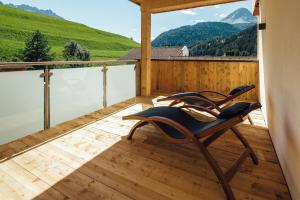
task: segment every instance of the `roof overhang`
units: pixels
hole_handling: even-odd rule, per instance
[[[141,0],[129,0],[132,2],[138,5],[141,5]]]
[[[209,6],[227,3],[242,1],[245,1],[243,0],[129,0],[132,2],[140,6],[144,4],[151,13],[159,13],[173,11],[187,9],[199,7]]]
[[[253,0],[252,11],[252,12],[254,16],[258,16],[259,14],[259,0]]]

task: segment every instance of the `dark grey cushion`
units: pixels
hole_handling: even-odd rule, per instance
[[[218,119],[212,122],[204,122],[197,120],[178,107],[167,107],[161,106],[163,107],[156,107],[143,111],[139,113],[133,114],[133,116],[150,117],[162,117],[170,119],[180,124],[187,129],[192,133],[195,135],[202,134],[200,133],[209,128],[225,121],[224,119]],[[165,133],[174,138],[179,139],[184,139],[185,135],[176,129],[175,128],[163,123],[157,122],[155,122]]]
[[[254,88],[256,86],[252,85],[247,85],[243,86],[240,86],[234,89],[230,92],[230,95],[234,95],[242,91],[245,92],[246,92]]]
[[[229,119],[236,116],[241,115],[242,115],[248,111],[250,107],[251,104],[246,102],[239,102],[225,109],[219,114],[218,118],[221,119]]]

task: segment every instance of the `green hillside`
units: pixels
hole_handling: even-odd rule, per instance
[[[49,43],[52,47],[52,51],[55,55],[55,60],[63,60],[62,51],[65,43],[71,40],[76,40],[80,45],[89,49],[93,60],[112,58],[117,58],[127,53],[130,49],[138,47],[139,44],[123,36],[106,32],[88,27],[82,24],[72,22],[62,19],[55,18],[20,10],[6,6],[0,5],[0,60],[9,60],[13,58],[19,50],[24,47],[24,42],[35,30],[39,30],[48,37]]]

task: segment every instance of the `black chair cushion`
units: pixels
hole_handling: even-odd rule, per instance
[[[135,114],[131,116],[150,117],[162,117],[170,119],[180,124],[187,129],[192,133],[195,135],[198,135],[205,130],[219,123],[221,123],[226,120],[220,119],[218,119],[212,122],[204,122],[197,120],[178,107],[154,107],[136,114]],[[172,137],[176,139],[184,139],[185,135],[176,129],[175,128],[163,123],[159,122],[155,122],[165,133]]]
[[[244,86],[240,86],[234,89],[230,92],[230,95],[234,95],[238,93],[243,91],[244,92],[248,91],[254,88],[256,86],[252,85],[246,85]]]
[[[252,103],[243,102],[239,102],[229,107],[224,109],[219,115],[218,118],[221,119],[229,119],[236,116],[245,114],[249,109],[251,104]]]
[[[183,100],[184,102],[190,105],[200,106],[205,107],[207,108],[211,106],[211,105],[205,102],[198,99],[188,98],[187,98]]]

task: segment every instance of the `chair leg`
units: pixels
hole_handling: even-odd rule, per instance
[[[193,140],[196,145],[200,150],[201,151],[216,175],[219,181],[222,186],[228,200],[235,200],[235,198],[231,188],[222,170],[219,166],[217,162],[212,156],[207,149],[197,138],[193,138]]]
[[[127,140],[132,140],[132,138],[135,132],[138,128],[143,126],[147,124],[148,122],[141,121],[139,122],[132,127],[134,128],[131,129],[127,138]]]
[[[241,142],[244,146],[245,148],[250,150],[250,155],[252,160],[255,165],[258,165],[259,163],[258,159],[255,153],[248,142],[247,141],[237,129],[233,127],[232,129],[231,127],[231,129],[236,136]]]
[[[248,115],[248,120],[250,123],[250,125],[254,125],[254,123],[251,117],[249,116]]]

